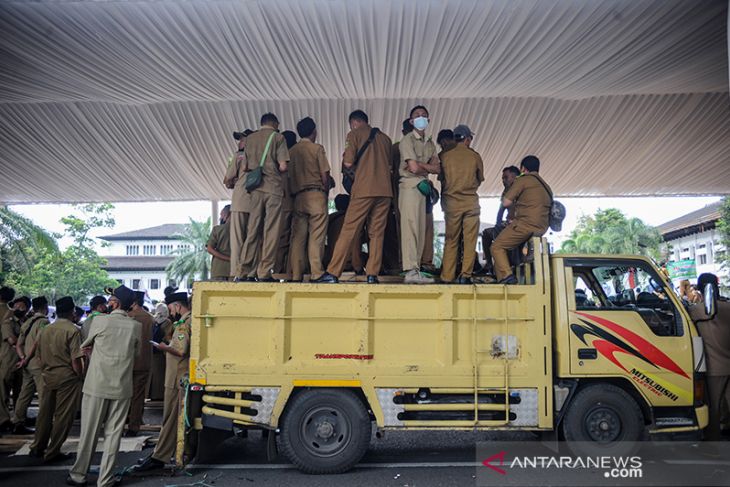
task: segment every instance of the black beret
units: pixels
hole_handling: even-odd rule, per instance
[[[48,306],[48,301],[46,297],[44,296],[39,296],[33,299],[32,300],[32,307],[34,310]]]
[[[132,290],[123,285],[122,285],[114,289],[113,294],[120,302],[123,309],[129,308],[135,301],[135,291]]]
[[[134,291],[135,293],[135,301],[139,306],[143,306],[146,294],[146,292],[144,291]]]
[[[106,305],[107,303],[107,299],[103,296],[97,295],[99,296],[94,296],[90,301],[90,309],[93,310],[100,305]]]
[[[75,310],[75,304],[71,296],[62,297],[55,301],[56,313],[67,313]]]
[[[171,304],[177,302],[184,302],[187,306],[188,300],[188,296],[186,292],[176,292],[166,296],[165,300],[165,304]]]
[[[10,304],[11,307],[15,305],[16,303],[21,302],[25,304],[26,308],[26,309],[30,309],[31,305],[31,299],[25,296],[22,296],[17,298],[13,301]]]

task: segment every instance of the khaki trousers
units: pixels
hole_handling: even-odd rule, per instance
[[[426,221],[425,196],[416,188],[408,188],[400,187],[399,196],[400,230],[402,266],[404,271],[416,270],[420,269],[421,258],[423,253],[425,240],[426,226]]]
[[[311,279],[319,278],[324,273],[323,261],[324,248],[327,232],[328,215],[327,206],[327,195],[320,191],[305,191],[297,194],[295,198],[289,261],[292,267],[292,280],[301,280],[308,263],[310,270]]]
[[[338,277],[342,274],[346,259],[351,254],[353,241],[359,236],[361,227],[366,223],[369,238],[368,247],[368,260],[365,266],[367,275],[378,275],[382,266],[383,245],[385,228],[387,221],[389,206],[392,198],[384,197],[364,197],[362,198],[352,198],[346,212],[343,226],[335,246],[331,262],[328,267],[328,272]]]
[[[723,406],[727,407],[730,402],[730,376],[725,375],[723,376],[706,376],[707,386],[707,392],[709,412],[709,422],[705,432],[705,439],[711,441],[719,441],[721,438],[721,423]]]
[[[27,410],[32,400],[34,394],[38,392],[39,404],[42,400],[42,395],[44,387],[44,383],[42,377],[42,372],[40,368],[32,369],[26,367],[23,371],[23,382],[21,390],[14,412],[12,423],[24,423],[27,417]]]
[[[49,459],[60,453],[61,448],[67,437],[74,421],[81,395],[82,383],[79,379],[58,388],[52,388],[46,387],[41,398],[39,412],[36,422],[35,438],[30,448],[40,454],[45,452],[44,458]]]
[[[472,277],[475,255],[475,249],[478,235],[479,223],[479,209],[470,209],[470,210],[449,212],[445,213],[445,241],[441,275],[442,281],[449,282],[455,280],[460,242],[463,246],[461,252],[462,258],[459,277]]]
[[[133,389],[129,411],[129,420],[128,429],[134,432],[138,432],[143,422],[144,406],[150,375],[150,371],[133,371]]]
[[[511,268],[507,251],[523,243],[533,236],[541,236],[545,233],[546,229],[537,227],[515,219],[504,228],[493,242],[491,246],[491,251],[494,261],[495,274],[498,281],[507,277],[513,273]]]
[[[251,209],[249,216],[243,252],[243,259],[241,263],[239,272],[244,272],[255,269],[257,277],[262,278],[270,277],[276,263],[276,256],[278,248],[282,214],[282,196],[266,193],[262,191],[252,191],[251,196]],[[257,263],[259,245],[261,247],[260,258]],[[251,275],[248,271],[246,275]]]
[[[179,389],[166,387],[163,408],[162,428],[152,458],[167,463],[169,462],[175,453],[176,449],[178,425],[179,405]]]
[[[433,265],[434,249],[434,219],[433,212],[426,214],[426,224],[425,228],[423,252],[422,252],[420,261],[422,265]]]
[[[291,274],[292,264],[290,260],[290,243],[292,235],[293,214],[293,210],[286,210],[282,208],[281,220],[278,245],[275,262],[274,271],[276,273],[280,273]]]
[[[153,351],[152,358],[151,376],[150,385],[150,391],[149,396],[151,400],[155,401],[162,400],[164,396],[165,365],[165,360],[164,353]]]
[[[11,420],[10,410],[8,406],[9,402],[9,393],[11,389],[13,378],[12,372],[7,364],[0,364],[0,425]]]
[[[99,437],[98,436],[103,424],[104,438],[104,447],[97,482],[98,487],[114,486],[114,476],[113,472],[117,457],[126,417],[130,404],[130,398],[120,399],[106,399],[84,394],[81,409],[82,413],[81,428],[76,460],[69,473],[71,479],[77,482],[85,482],[93,454],[95,453]]]
[[[242,273],[241,265],[243,258],[243,250],[246,237],[246,231],[248,223],[248,218],[249,214],[245,212],[232,211],[230,217],[230,246],[231,250],[230,271],[232,278],[239,277],[246,277],[247,274]]]

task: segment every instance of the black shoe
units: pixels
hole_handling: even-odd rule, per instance
[[[257,282],[257,278],[254,276],[248,276],[243,279],[246,282]]]
[[[128,430],[124,433],[123,437],[134,437],[138,436],[138,431]]]
[[[309,282],[322,283],[338,283],[339,281],[337,277],[327,272],[326,271],[323,275],[318,278]]]
[[[153,458],[150,456],[145,458],[141,463],[134,467],[134,472],[142,472],[163,469],[165,465],[165,463],[159,460]]]
[[[27,417],[24,423],[26,427],[35,427],[36,422],[36,418],[34,417],[29,417],[28,419]]]
[[[77,482],[73,480],[70,476],[67,476],[66,481],[65,481],[67,485],[74,487],[83,487],[87,486],[87,482],[85,481],[81,482]]]
[[[471,278],[469,277],[462,276],[458,278],[458,284],[471,284],[473,283]]]
[[[41,458],[43,457],[43,453],[35,449],[30,449],[28,454],[30,457],[37,458]]]
[[[518,284],[518,280],[517,279],[514,275],[510,274],[510,275],[499,281],[499,284],[504,284],[511,285]]]
[[[237,277],[236,276],[233,280],[233,282],[243,282],[247,281],[247,278]]]
[[[368,277],[367,275],[367,283],[370,284],[379,284],[379,280],[377,276],[373,275],[369,275]]]
[[[9,433],[13,431],[14,427],[13,423],[9,420],[8,420],[1,424],[0,425],[0,433]]]
[[[74,454],[70,453],[58,453],[54,455],[49,457],[44,457],[44,462],[48,463],[52,463],[65,461],[74,459]]]
[[[268,277],[258,278],[258,277],[254,280],[257,282],[262,282],[267,283],[278,282],[277,280],[270,276],[266,276]]]
[[[360,276],[361,276],[365,275],[365,271],[364,269],[360,269],[355,271],[355,275]]]
[[[17,423],[14,427],[12,433],[12,434],[17,435],[30,435],[35,433],[36,432],[32,429],[27,428],[23,423]]]

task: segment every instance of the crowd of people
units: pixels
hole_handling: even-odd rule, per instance
[[[87,319],[79,321],[84,314],[69,295],[55,301],[55,321],[49,319],[49,303],[46,297],[16,297],[11,287],[0,287],[0,322],[2,326],[2,343],[0,351],[0,433],[34,434],[29,454],[50,463],[73,457],[61,450],[80,409],[81,413],[81,431],[74,464],[67,479],[69,485],[85,485],[91,460],[101,433],[104,439],[103,455],[98,480],[100,486],[114,485],[116,481],[113,470],[122,436],[136,436],[142,426],[145,400],[150,380],[154,348],[165,356],[163,422],[157,445],[153,453],[136,467],[140,471],[160,468],[172,458],[176,447],[180,394],[183,379],[188,372],[191,317],[189,295],[172,288],[165,289],[166,298],[153,316],[144,307],[144,293],[121,286],[107,290],[109,297],[101,295],[91,298]],[[35,393],[38,397],[39,408],[34,431],[29,428],[28,408]],[[13,400],[12,416],[9,395]]]
[[[434,226],[432,206],[440,199],[445,216],[445,239],[440,282],[470,284],[476,268],[487,281],[516,284],[509,252],[530,238],[547,232],[553,196],[551,188],[539,175],[540,161],[536,156],[525,156],[519,167],[511,166],[502,171],[503,190],[497,224],[482,233],[486,260],[482,267],[475,250],[480,228],[480,210],[478,189],[485,178],[482,157],[471,147],[475,135],[466,124],[440,131],[435,142],[427,133],[431,117],[425,106],[413,107],[403,125],[403,138],[394,144],[386,134],[371,125],[367,114],[361,110],[351,112],[342,163],[344,194],[335,197],[336,212],[329,215],[328,194],[335,186],[325,148],[317,142],[317,124],[308,116],[296,123],[297,134],[290,131],[279,132],[279,120],[272,112],[262,115],[258,131],[233,132],[239,148],[230,160],[223,182],[232,191],[232,204],[222,210],[220,224],[214,228],[207,249],[213,256],[213,279],[260,282],[275,282],[275,274],[288,276],[290,282],[302,282],[307,274],[309,282],[336,283],[346,269],[365,276],[368,283],[375,284],[383,273],[403,273],[405,283],[425,284],[435,282],[433,260]],[[440,182],[441,194],[435,189],[432,177]],[[367,244],[367,258],[362,255],[363,244]]]

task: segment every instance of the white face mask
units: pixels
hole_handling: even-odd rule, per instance
[[[427,128],[429,123],[428,118],[424,117],[418,117],[413,120],[413,125],[415,129],[420,130],[424,130]]]

